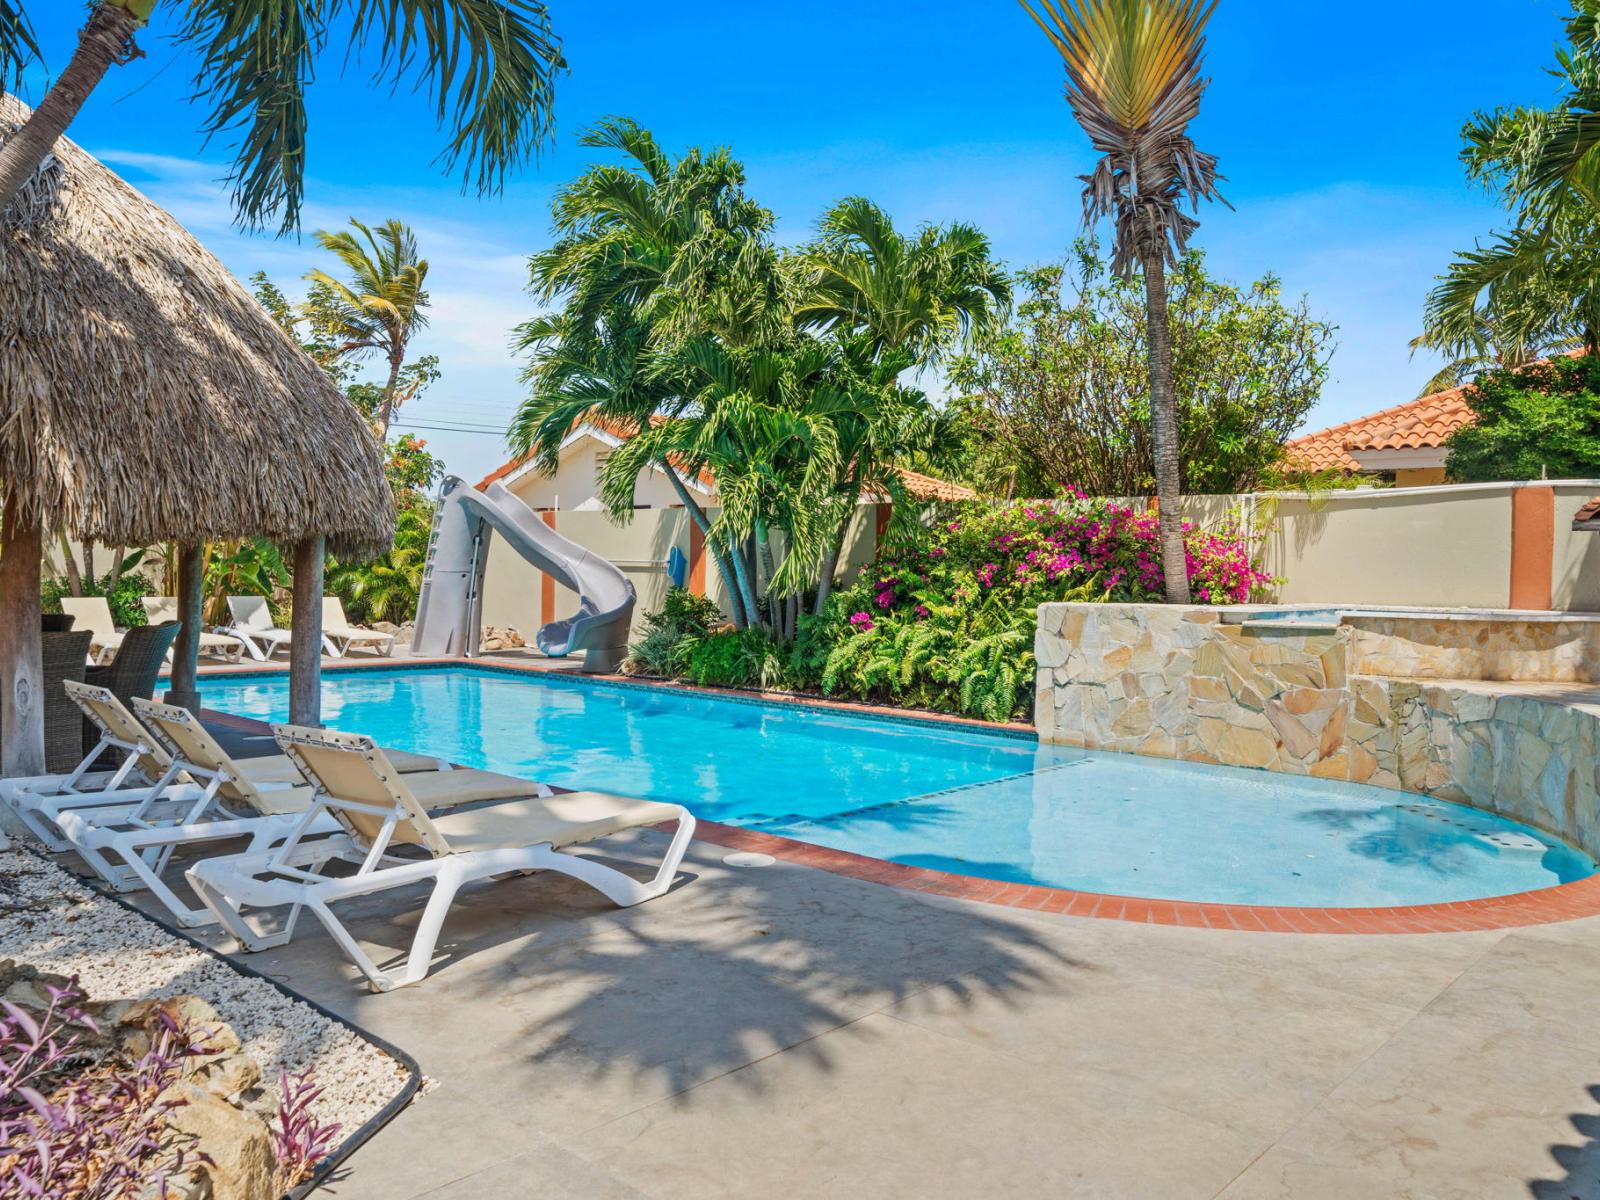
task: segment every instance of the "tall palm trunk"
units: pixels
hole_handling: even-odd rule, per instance
[[[747,541],[746,547],[732,547],[730,555],[737,583],[748,617],[748,625],[753,626],[763,626],[764,622],[752,578],[755,574],[754,558],[753,553],[746,553],[752,549]]]
[[[1153,452],[1159,509],[1158,514],[1166,603],[1186,605],[1191,602],[1182,525],[1182,486],[1180,466],[1178,425],[1172,375],[1172,355],[1163,248],[1155,245],[1142,254],[1147,308],[1147,329]]]
[[[126,9],[103,4],[93,9],[69,64],[19,131],[0,147],[0,212],[8,211],[21,189],[49,153],[111,65],[123,56],[134,32],[142,24],[139,18]]]
[[[404,359],[404,348],[402,347],[399,354],[391,355],[390,364],[391,368],[384,391],[379,413],[379,436],[380,444],[387,445],[387,435],[394,409],[394,404]]]
[[[832,590],[833,584],[859,501],[860,485],[857,479],[846,499],[845,509],[834,538],[826,554],[821,567],[813,612],[820,617],[824,612]]]
[[[727,550],[719,538],[712,537],[709,520],[702,507],[689,492],[675,468],[665,459],[661,459],[660,464],[676,494],[702,535],[707,550],[712,556],[723,584],[724,592],[728,598],[736,628],[742,629],[748,626],[749,620],[737,578]]]

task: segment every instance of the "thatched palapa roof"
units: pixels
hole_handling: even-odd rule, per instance
[[[76,145],[64,139],[9,212],[0,215],[0,477],[27,511],[77,537],[115,545],[266,536],[286,545],[320,532],[337,554],[384,549],[392,538],[393,512],[377,440],[338,389],[272,320],[236,278],[173,218]],[[0,94],[0,139],[27,117],[28,109],[11,95]]]

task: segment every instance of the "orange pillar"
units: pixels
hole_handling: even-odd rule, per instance
[[[706,592],[706,552],[704,535],[699,526],[690,520],[690,542],[688,584],[689,590],[696,595],[704,596]]]
[[[541,577],[541,624],[546,624],[556,619],[556,587],[554,577],[544,572]],[[546,525],[553,529],[556,525],[556,511],[547,509],[541,515]]]
[[[1547,486],[1521,486],[1512,491],[1512,518],[1509,604],[1512,609],[1549,610],[1552,606],[1554,539],[1554,490]]]

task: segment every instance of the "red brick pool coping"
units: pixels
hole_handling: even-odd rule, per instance
[[[697,824],[696,839],[733,850],[768,854],[783,861],[862,881],[921,893],[1060,915],[1189,928],[1275,933],[1324,934],[1416,934],[1484,931],[1554,923],[1600,915],[1600,875],[1544,889],[1489,898],[1419,906],[1365,908],[1293,907],[1198,903],[1112,895],[998,881],[894,863],[776,835],[703,820]],[[760,700],[991,729],[994,724],[952,716],[833,701],[786,693],[741,692]],[[329,674],[382,667],[481,664],[539,675],[560,668],[488,658],[474,660],[418,658],[323,664]],[[630,677],[587,676],[715,697],[721,690]],[[202,668],[202,675],[221,675],[287,671],[286,664],[254,663]],[[266,732],[264,722],[206,709],[205,718],[245,731]],[[1009,729],[1031,731],[1031,727],[1013,723]]]

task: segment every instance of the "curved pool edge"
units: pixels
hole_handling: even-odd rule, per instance
[[[1477,932],[1551,924],[1600,915],[1600,874],[1552,887],[1494,897],[1417,906],[1359,908],[1267,906],[1155,899],[1087,892],[1049,886],[1013,883],[900,864],[794,839],[710,821],[700,821],[695,839],[733,850],[764,853],[786,862],[870,883],[946,897],[1060,915],[1189,928],[1254,933],[1372,935]]]

